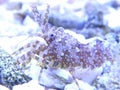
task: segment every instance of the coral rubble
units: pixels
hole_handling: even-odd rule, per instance
[[[120,78],[119,74],[120,70],[120,66],[116,63],[115,62],[113,66],[112,64],[110,71],[108,72],[106,72],[102,75],[96,78],[96,79],[93,84],[96,88],[98,90],[119,90],[120,88]]]
[[[12,57],[6,52],[0,48],[0,84],[1,84],[11,89],[12,90],[12,87],[15,85],[21,84],[27,82],[31,80],[31,78],[24,74],[22,70],[16,65],[16,60]]]

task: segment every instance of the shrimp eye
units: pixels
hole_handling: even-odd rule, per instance
[[[49,36],[49,40],[51,43],[54,39],[55,41],[55,35],[54,34],[50,34]]]
[[[55,35],[51,34],[50,37],[53,37]]]
[[[52,39],[55,39],[55,35],[54,34],[50,34],[50,36],[48,36]]]

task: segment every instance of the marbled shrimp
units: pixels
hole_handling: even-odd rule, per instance
[[[39,25],[42,32],[43,33],[39,36],[41,37],[38,36],[35,37],[39,37],[32,42],[30,43],[20,49],[24,51],[25,49],[29,50],[27,52],[27,54],[24,54],[19,57],[18,56],[18,60],[21,64],[20,60],[21,61],[20,59],[23,59],[24,61],[28,61],[31,57],[37,55],[38,57],[41,56],[43,58],[38,61],[42,64],[40,66],[45,69],[50,68],[54,69],[61,68],[68,69],[70,72],[74,70],[75,67],[80,67],[84,69],[88,68],[93,69],[101,66],[106,60],[111,61],[113,61],[112,52],[108,44],[107,47],[105,43],[107,41],[103,40],[103,41],[98,39],[86,44],[79,42],[79,40],[68,33],[66,33],[64,29],[61,27],[56,27],[54,26],[50,27],[48,23],[48,14],[49,10],[47,9],[43,16],[39,13],[36,7],[33,7],[32,10],[33,10],[33,14],[35,18],[35,20]],[[41,45],[39,39],[40,37],[45,40],[46,44],[47,45]],[[20,58],[23,57],[25,58]]]

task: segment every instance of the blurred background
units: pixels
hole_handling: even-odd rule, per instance
[[[39,12],[43,18],[46,11],[47,5],[51,6],[47,9],[49,9],[48,18],[49,16],[48,23],[49,25],[58,27],[62,27],[66,30],[70,30],[82,35],[86,39],[97,37],[98,37],[103,40],[103,39],[107,41],[110,45],[110,49],[112,49],[115,59],[117,58],[119,62],[120,54],[119,41],[120,43],[120,0],[0,0],[0,47],[10,54],[12,54],[16,49],[16,52],[21,49],[21,46],[29,45],[34,45],[33,41],[37,41],[36,40],[37,35],[41,33],[41,31],[40,27],[36,21],[35,23],[34,17],[31,6],[35,5],[36,6],[37,6]],[[97,78],[94,84],[96,84],[93,86],[99,86],[96,88],[100,88],[95,90],[101,90],[101,86],[102,86],[103,90],[120,90],[120,77],[119,73],[120,69],[118,66],[120,67],[120,65],[115,64],[112,69],[110,73],[107,71],[111,69],[111,64],[107,64],[109,65],[103,66],[103,72],[99,74],[102,76]],[[52,83],[56,77],[55,78],[51,78],[52,74],[47,73],[49,74],[42,75],[45,76],[46,82],[45,84],[49,86],[49,84],[53,86],[56,85],[57,89],[59,85],[62,86],[60,79],[64,82],[64,79],[58,78],[59,79],[57,82]],[[40,67],[33,67],[35,66],[34,64],[32,68],[28,71],[30,75],[36,78],[35,75],[39,75]],[[33,48],[33,49],[25,47],[26,49],[22,48],[24,53],[23,54],[30,54],[25,52],[30,51],[37,48]],[[91,76],[95,76],[93,74],[93,72],[89,78],[88,72],[84,74],[91,80]],[[87,88],[87,89],[81,89],[84,90],[88,90],[88,88],[83,81],[83,87]],[[57,90],[55,89],[39,89],[38,87],[38,90]],[[33,83],[28,86],[33,86],[37,89],[33,82]],[[66,74],[60,73],[66,78]],[[42,41],[39,36],[38,41]],[[20,90],[19,87],[15,90]],[[19,51],[18,54],[22,55]],[[64,89],[66,90],[70,90],[69,87],[68,89]],[[72,87],[73,88],[74,88],[74,83]],[[72,90],[76,90],[77,89],[70,89]],[[29,89],[25,89],[23,90],[27,90]],[[89,90],[93,90],[95,89],[91,89]],[[82,86],[81,82],[80,85]],[[6,72],[6,67],[5,70]],[[58,89],[61,90],[63,89]],[[1,86],[0,89],[1,90]]]
[[[113,32],[119,34],[120,30],[120,0],[0,0],[0,46],[7,50],[8,52],[12,52],[12,48],[18,43],[23,40],[30,35],[35,35],[35,34],[40,32],[38,24],[34,21],[34,19],[31,8],[32,5],[36,5],[40,13],[42,14],[44,13],[46,9],[46,5],[48,5],[50,6],[49,11],[49,24],[55,26],[59,27],[63,27],[66,29],[72,30],[85,36],[85,38],[90,38],[96,36],[100,36],[98,37],[104,38],[105,35],[111,32]]]

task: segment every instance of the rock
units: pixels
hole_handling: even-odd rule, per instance
[[[10,0],[0,0],[0,4],[3,4],[9,1]]]
[[[53,68],[53,70],[49,69],[44,69],[43,72],[40,73],[40,67],[36,66],[37,64],[36,60],[32,59],[30,63],[30,69],[26,71],[26,74],[30,76],[30,78],[31,76],[33,80],[38,80],[39,75],[41,74],[41,76],[39,80],[39,83],[44,86],[51,88],[58,88],[63,89],[63,87],[67,84],[72,82],[73,80],[73,78],[69,71],[64,69],[58,69],[54,70]],[[73,71],[73,73],[74,77],[82,80],[87,83],[91,84],[96,78],[97,76],[101,75],[102,71],[102,67],[100,68],[98,68],[93,70],[87,69],[83,70],[80,68],[76,68],[74,73]]]
[[[32,59],[30,63],[30,68],[29,66],[27,70],[25,70],[25,72],[28,76],[32,77],[32,80],[34,80],[38,81],[40,85],[44,86],[46,89],[47,90],[57,90],[55,88],[63,89],[63,88],[67,82],[68,83],[69,83],[73,80],[72,77],[68,71],[60,69],[54,70],[46,69],[48,70],[45,69],[40,73],[41,68],[37,65],[40,65],[38,63],[40,62],[38,62],[34,59]],[[38,76],[42,75],[41,76],[41,77]]]
[[[38,80],[39,75],[40,73],[41,67],[38,66],[38,62],[34,59],[33,58],[27,66],[27,69],[24,70],[26,74],[27,75],[31,77],[33,81],[34,80]]]
[[[6,6],[7,10],[20,10],[22,7],[22,3],[20,2],[11,2],[7,3],[7,8]]]
[[[116,9],[118,9],[120,6],[120,1],[118,0],[111,0],[111,1],[107,3],[107,4]]]
[[[18,13],[14,13],[14,19],[20,23],[21,24],[23,24],[25,17],[26,19],[26,14],[25,13],[21,13],[17,12]]]
[[[59,27],[63,27],[67,29],[75,28],[76,29],[82,29],[84,27],[85,23],[86,23],[84,18],[82,16],[82,18],[70,13],[64,14],[62,14],[56,11],[52,11],[49,16],[49,21],[48,22],[53,25]]]
[[[108,26],[111,28],[116,30],[116,28],[120,26],[120,20],[119,22],[120,16],[119,18],[120,14],[120,9],[116,10],[113,11],[112,9],[112,12],[108,14],[104,15],[104,19],[108,22]],[[114,17],[116,18],[113,18]],[[117,20],[116,21],[116,19],[117,19]]]
[[[116,61],[112,66],[111,64],[109,69],[111,70],[108,72],[102,74],[104,75],[102,75],[97,78],[96,79],[93,84],[96,88],[98,90],[120,90],[120,75],[119,74],[120,70],[120,66]]]
[[[102,6],[97,2],[99,1],[92,0],[91,1],[87,1],[84,7],[84,10],[86,14],[91,16],[92,15],[93,15],[97,12],[101,10],[103,8],[99,8]]]
[[[15,85],[13,88],[13,90],[45,90],[43,86],[39,85],[37,81],[33,80],[27,83],[25,83],[21,85]]]
[[[0,90],[9,90],[9,89],[1,85],[0,86]]]
[[[95,88],[91,86],[87,83],[84,82],[80,80],[77,80],[77,81],[79,85],[79,89],[75,82],[72,83],[65,86],[64,90],[95,90]]]
[[[112,51],[115,58],[115,60],[117,60],[119,64],[120,60],[119,61],[120,55],[119,56],[120,51],[120,37],[118,33],[111,33],[113,32],[107,34],[106,33],[105,38],[108,42],[109,44],[110,42],[110,47]],[[117,47],[117,48],[116,49],[116,47]]]
[[[85,29],[87,28],[81,30],[81,31],[78,32],[85,36],[85,38],[88,38],[86,39],[90,38],[97,37],[95,36],[104,37],[102,36],[106,34],[108,30],[105,30],[105,28],[103,29],[98,27],[96,28],[89,28]]]
[[[102,67],[91,70],[89,69],[82,69],[78,67],[79,68],[75,68],[75,70],[73,74],[75,78],[76,77],[78,79],[90,84],[97,78],[97,76],[101,75],[102,71]]]
[[[72,79],[73,80],[69,72],[64,70],[59,69],[57,70],[53,70],[49,69],[45,70],[45,68],[41,74],[41,78],[39,79],[39,83],[47,87],[54,88],[63,89],[66,84],[71,83]]]
[[[88,1],[85,6],[84,9],[85,14],[87,14],[88,18],[88,20],[87,25],[88,23],[89,22],[90,22],[94,24],[97,24],[99,26],[103,25],[103,15],[108,11],[106,7],[102,5],[97,1],[95,0],[90,0],[92,1]],[[106,9],[106,11],[103,10]]]
[[[76,78],[85,82],[86,83],[91,84],[97,77],[97,76],[101,75],[102,71],[102,66],[101,68],[97,68],[93,70],[87,69],[84,70],[80,68],[76,68],[74,72],[73,71],[73,76],[72,75],[71,75],[69,71],[62,69],[51,70],[51,69],[44,70],[41,74],[41,78],[39,80],[40,84],[45,85],[43,86],[49,87],[63,89],[63,88],[65,85],[70,83],[73,82],[73,77],[74,76]],[[53,80],[55,81],[52,81]]]

